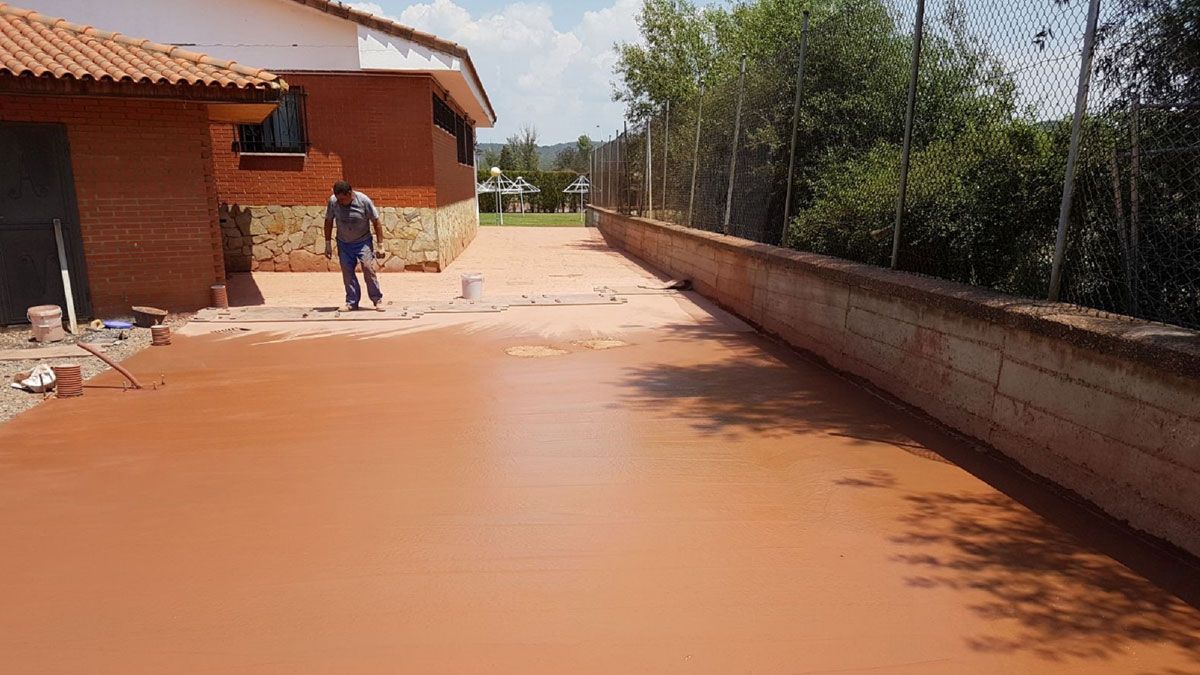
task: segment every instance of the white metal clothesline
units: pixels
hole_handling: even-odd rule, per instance
[[[526,181],[523,177],[519,177],[515,180],[511,179],[504,175],[500,169],[493,168],[491,177],[483,183],[477,183],[477,194],[496,193],[496,207],[500,225],[503,225],[502,195],[519,195],[521,212],[525,211],[524,200],[524,194],[541,193],[540,189]]]
[[[590,194],[590,181],[587,176],[581,174],[573,183],[563,190],[563,193],[580,195],[579,206],[581,217],[584,212],[583,205],[583,196]]]
[[[540,193],[541,190],[527,181],[522,177],[520,175],[514,183],[515,188],[519,190],[517,193],[519,197],[520,207],[521,213],[525,213],[524,195]]]
[[[590,193],[590,183],[589,178],[583,175],[579,175],[577,179],[562,192],[568,194],[586,194]]]

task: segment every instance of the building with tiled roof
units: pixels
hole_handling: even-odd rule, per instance
[[[475,130],[494,126],[496,115],[467,49],[453,42],[329,0],[104,0],[28,0],[46,11],[106,25],[126,33],[154,35],[165,43],[234,62],[260,64],[289,83],[278,110],[263,124],[214,124],[211,132],[218,193],[221,200],[225,263],[229,271],[304,271],[337,269],[323,257],[322,212],[333,182],[344,178],[382,207],[388,253],[382,261],[384,271],[444,269],[473,238],[478,226],[475,191]]]
[[[77,317],[128,315],[132,303],[190,310],[207,304],[210,286],[225,277],[210,126],[214,123],[260,123],[272,114],[289,87],[282,78],[266,70],[0,2],[0,324],[24,322],[29,306],[52,304],[68,308],[60,260],[64,259]]]

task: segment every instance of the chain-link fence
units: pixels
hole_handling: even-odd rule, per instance
[[[1001,3],[970,0],[845,0],[804,15],[800,37],[767,54],[745,54],[706,74],[690,99],[654,102],[657,114],[628,122],[628,131],[595,150],[594,204],[703,229],[973,284],[1027,297],[1050,297],[1109,311],[1200,329],[1200,23],[1200,3],[1190,0],[1016,0]]]

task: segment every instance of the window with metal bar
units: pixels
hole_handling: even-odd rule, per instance
[[[465,157],[466,149],[465,143],[466,141],[466,133],[467,123],[462,117],[456,115],[456,127],[455,131],[457,151],[457,162],[464,165],[467,161]]]
[[[255,125],[246,124],[238,125],[238,137],[235,141],[233,150],[240,153],[303,154],[307,152],[309,145],[306,126],[305,105],[305,94],[302,88],[293,87],[284,93],[277,108],[263,123]]]
[[[435,94],[432,98],[433,100],[433,120],[435,125],[449,133],[455,134],[455,113],[448,103]]]

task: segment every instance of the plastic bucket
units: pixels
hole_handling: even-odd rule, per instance
[[[62,323],[62,310],[59,306],[47,305],[31,307],[27,311],[27,317],[32,325],[32,333],[35,340],[43,343],[64,340],[65,334]]]
[[[482,298],[483,286],[483,275],[479,273],[462,274],[462,297],[467,300],[479,300]]]

